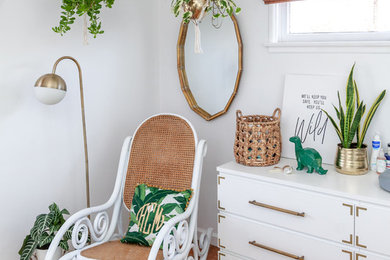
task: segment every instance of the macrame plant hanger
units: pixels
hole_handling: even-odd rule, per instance
[[[197,13],[196,16],[191,19],[195,26],[194,25],[195,34],[194,51],[196,54],[200,54],[204,52],[203,51],[201,41],[201,35],[200,24],[205,15],[207,7],[209,6],[209,1],[211,0],[208,0],[203,3],[197,3],[199,9],[199,5],[201,6],[200,11],[200,13]]]
[[[89,44],[88,39],[88,28],[87,13],[85,13],[83,19],[84,17],[83,24],[83,43],[85,46]]]

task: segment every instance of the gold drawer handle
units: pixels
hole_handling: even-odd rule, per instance
[[[356,236],[356,246],[363,248],[367,248],[367,246],[359,243],[359,236]]]
[[[225,208],[221,206],[221,203],[219,199],[218,201],[218,205],[217,206],[219,210],[227,210]]]
[[[304,260],[304,256],[297,256],[283,251],[279,250],[263,245],[256,243],[256,241],[252,241],[248,243],[250,244],[257,247],[273,252],[290,258],[300,260]]]
[[[341,251],[344,253],[349,254],[350,258],[350,260],[353,260],[353,253],[351,251],[343,250]]]
[[[303,212],[301,213],[285,209],[269,205],[262,203],[256,202],[254,199],[253,201],[249,201],[250,204],[261,207],[266,208],[277,211],[284,213],[293,215],[303,217],[305,216],[305,213]]]
[[[342,205],[349,208],[350,210],[350,215],[353,216],[353,205],[348,204],[344,203]]]
[[[354,235],[350,234],[349,241],[345,240],[342,240],[343,243],[350,244],[352,245],[353,243],[353,236]]]
[[[359,217],[359,214],[360,210],[365,211],[367,211],[367,208],[361,207],[356,207],[356,216]]]
[[[356,260],[359,260],[360,257],[365,258],[367,258],[367,256],[360,254],[357,253],[356,256]]]

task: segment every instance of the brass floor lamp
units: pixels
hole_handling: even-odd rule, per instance
[[[80,94],[81,104],[82,122],[83,130],[84,146],[85,168],[86,187],[86,191],[87,207],[90,208],[90,199],[89,176],[89,170],[88,151],[86,131],[86,122],[85,117],[84,98],[82,76],[82,71],[80,65],[77,60],[69,56],[65,56],[58,59],[55,63],[53,67],[52,73],[46,74],[42,76],[36,81],[34,89],[37,99],[44,104],[51,105],[59,103],[65,96],[67,89],[65,81],[59,75],[55,74],[57,66],[61,61],[66,59],[71,60],[77,65],[78,70],[79,74]]]

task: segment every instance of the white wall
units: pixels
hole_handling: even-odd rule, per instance
[[[227,115],[207,123],[189,108],[181,92],[176,67],[176,45],[180,23],[170,12],[170,0],[148,1],[116,1],[114,9],[103,12],[103,25],[106,33],[86,46],[82,45],[81,23],[77,23],[68,35],[61,37],[51,32],[50,27],[57,24],[60,10],[58,1],[42,0],[0,0],[0,179],[0,202],[1,206],[0,245],[1,259],[17,259],[17,252],[24,237],[31,227],[37,214],[45,212],[52,200],[73,212],[85,206],[83,157],[77,72],[73,64],[67,61],[60,64],[58,71],[67,81],[69,88],[67,97],[58,105],[49,107],[41,104],[34,98],[32,86],[41,74],[49,72],[55,60],[62,55],[72,55],[80,61],[84,74],[91,174],[92,204],[97,204],[106,200],[113,186],[121,145],[125,136],[132,133],[139,122],[149,115],[159,111],[179,113],[190,119],[195,126],[200,137],[208,140],[209,152],[205,163],[198,225],[203,228],[211,226],[216,228],[216,166],[233,159],[233,145],[235,125],[235,109],[242,109],[244,113],[270,114],[276,106],[281,106],[285,73],[326,73],[347,75],[353,62],[357,62],[356,76],[362,96],[369,105],[381,89],[388,88],[390,54],[270,54],[263,45],[267,41],[268,27],[268,8],[264,6],[261,0],[236,0],[244,10],[238,18],[244,45],[244,73],[238,94]],[[372,137],[372,131],[379,128],[389,142],[390,136],[386,131],[390,126],[387,120],[390,103],[387,98],[377,115],[368,137]],[[238,196],[245,191],[236,191]]]
[[[74,25],[72,31],[63,37],[51,32],[51,27],[57,24],[60,13],[60,1],[44,0],[0,0],[0,179],[0,211],[1,215],[0,228],[0,259],[18,259],[17,253],[25,235],[29,232],[37,215],[46,212],[50,203],[54,201],[73,212],[85,207],[85,186],[81,120],[77,72],[75,66],[69,61],[65,61],[60,64],[57,71],[68,83],[68,96],[57,106],[46,106],[38,102],[34,97],[33,88],[35,81],[40,75],[50,72],[56,59],[64,55],[71,55],[78,59],[82,67],[84,75],[86,114],[89,143],[92,204],[102,203],[107,199],[113,187],[121,146],[125,136],[130,135],[144,118],[158,111],[158,103],[157,66],[155,61],[156,53],[157,34],[152,17],[156,16],[157,7],[148,1],[116,1],[114,8],[103,12],[103,25],[106,32],[97,39],[90,39],[90,46],[82,46],[82,26],[79,22]]]
[[[382,89],[388,89],[390,85],[389,80],[390,54],[363,54],[355,53],[345,54],[341,53],[327,54],[304,53],[276,54],[269,53],[263,44],[267,42],[268,28],[268,8],[264,5],[262,0],[236,0],[237,4],[241,6],[244,11],[237,17],[241,31],[244,47],[244,69],[241,84],[236,98],[227,114],[208,123],[190,110],[181,92],[176,67],[176,44],[180,23],[171,15],[168,0],[161,0],[159,10],[159,18],[160,48],[165,51],[160,51],[160,90],[161,111],[180,113],[191,120],[198,131],[200,137],[207,139],[209,146],[208,155],[205,162],[200,207],[199,226],[205,228],[209,226],[216,228],[217,224],[216,217],[217,213],[216,204],[217,189],[216,178],[216,166],[234,159],[233,152],[233,146],[235,130],[235,111],[240,108],[244,114],[271,114],[276,107],[282,105],[284,77],[286,73],[335,74],[347,75],[353,63],[357,61],[356,78],[360,89],[361,95],[367,104],[371,105],[374,99]],[[366,142],[370,141],[375,130],[380,130],[386,140],[390,142],[390,128],[389,117],[386,113],[390,113],[390,101],[388,96],[375,118],[367,137]],[[246,191],[237,190],[237,196]]]

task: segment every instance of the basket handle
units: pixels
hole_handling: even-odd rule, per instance
[[[242,115],[242,111],[241,110],[237,110],[236,112],[236,116],[238,120],[240,118],[244,115]]]
[[[281,109],[280,108],[276,108],[272,116],[274,118],[277,118],[279,121],[281,117]],[[279,115],[276,117],[277,113]]]

